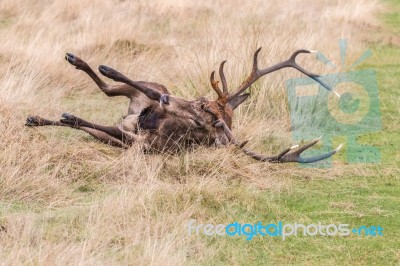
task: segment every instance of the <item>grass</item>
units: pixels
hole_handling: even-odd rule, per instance
[[[0,4],[0,36],[6,36],[0,44],[0,128],[3,133],[0,137],[0,261],[4,264],[68,264],[72,265],[149,264],[177,265],[186,264],[230,264],[234,265],[289,264],[400,264],[400,245],[398,241],[400,190],[399,124],[400,44],[398,39],[400,2],[396,1],[352,1],[342,2],[322,1],[306,6],[287,0],[274,5],[260,0],[257,4],[239,0],[233,3],[171,1],[131,2],[56,1],[47,3],[4,0]],[[188,99],[203,95],[214,97],[208,84],[208,76],[221,60],[228,59],[226,73],[231,89],[249,72],[251,55],[257,46],[263,46],[260,64],[267,65],[284,59],[296,48],[315,48],[339,63],[337,39],[349,37],[349,61],[370,47],[374,55],[361,65],[360,69],[375,69],[377,73],[383,131],[361,135],[359,142],[379,147],[382,157],[380,164],[349,164],[345,162],[346,148],[335,158],[333,168],[321,169],[302,168],[294,164],[279,165],[256,162],[230,147],[225,149],[204,148],[171,156],[142,154],[137,147],[124,151],[101,144],[81,132],[58,128],[27,129],[22,125],[26,115],[34,114],[56,119],[65,110],[101,124],[115,124],[126,111],[126,99],[106,98],[84,74],[78,72],[63,61],[63,54],[71,50],[94,66],[106,63],[137,79],[154,81],[164,84],[175,94]],[[284,86],[286,80],[295,76],[294,72],[285,70],[261,80],[253,89],[251,99],[236,112],[234,132],[242,139],[252,137],[249,146],[266,153],[274,153],[291,144],[289,117]],[[187,235],[187,222],[193,218],[199,223],[263,222],[310,223],[347,223],[355,227],[362,225],[381,225],[384,229],[384,236],[290,237],[284,241],[278,238],[258,237],[248,242],[242,237],[214,237]],[[315,72],[328,73],[332,71],[311,59],[301,58],[300,63]],[[347,140],[343,137],[332,140],[335,144]]]

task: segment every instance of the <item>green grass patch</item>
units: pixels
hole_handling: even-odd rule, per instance
[[[244,237],[204,237],[211,248],[219,251],[217,256],[211,258],[203,264],[249,264],[260,265],[265,263],[272,264],[331,264],[338,265],[345,264],[392,265],[400,263],[400,245],[399,239],[400,213],[400,169],[400,158],[399,154],[400,146],[399,106],[400,86],[400,47],[392,44],[375,44],[372,48],[373,57],[365,62],[360,69],[375,69],[377,74],[383,129],[379,132],[368,133],[359,137],[357,142],[378,147],[382,156],[382,163],[364,166],[373,172],[370,176],[345,176],[335,179],[294,180],[290,190],[281,193],[271,192],[256,192],[242,191],[241,199],[249,198],[252,202],[244,201],[227,203],[217,211],[213,203],[212,213],[224,212],[213,219],[224,224],[236,221],[243,223],[255,223],[260,221],[264,223],[277,222],[313,224],[311,223],[334,224],[346,223],[352,227],[379,225],[384,229],[383,236],[359,236],[351,234],[345,237],[315,236],[303,236],[291,237],[284,241],[278,237],[257,237],[247,242]],[[389,1],[390,11],[383,19],[390,34],[400,33],[400,1]]]

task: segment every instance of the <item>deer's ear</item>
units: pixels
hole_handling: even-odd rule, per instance
[[[233,99],[228,102],[228,104],[233,108],[231,109],[235,109],[242,103],[247,99],[250,94],[251,93],[247,93],[240,95]]]

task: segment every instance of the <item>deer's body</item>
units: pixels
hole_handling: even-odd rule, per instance
[[[28,117],[26,125],[31,126],[65,126],[85,131],[99,140],[111,145],[126,148],[137,142],[143,145],[144,150],[149,151],[175,152],[183,148],[187,148],[198,145],[219,146],[233,143],[253,158],[261,161],[280,162],[312,162],[324,159],[333,155],[338,149],[316,157],[304,159],[299,156],[304,150],[314,145],[317,141],[301,147],[296,151],[292,151],[295,145],[276,156],[269,157],[258,154],[243,148],[246,142],[241,144],[236,141],[231,132],[231,126],[234,109],[247,99],[249,93],[242,93],[261,76],[285,67],[294,67],[330,90],[331,89],[319,80],[317,75],[312,74],[303,69],[295,63],[295,57],[300,53],[308,53],[308,50],[301,50],[294,53],[290,59],[269,68],[259,70],[257,64],[258,49],[255,53],[252,72],[235,93],[229,94],[223,70],[224,62],[220,65],[219,74],[222,82],[223,90],[218,87],[218,83],[214,79],[214,71],[210,77],[212,88],[217,92],[218,100],[209,100],[203,97],[196,100],[189,101],[171,95],[165,86],[153,82],[133,81],[111,68],[104,66],[99,66],[99,71],[105,76],[123,83],[116,85],[110,85],[101,80],[88,64],[81,59],[71,54],[66,54],[66,60],[78,69],[87,73],[108,97],[124,96],[130,99],[127,115],[118,126],[103,126],[92,123],[67,113],[63,113],[61,121],[52,121],[36,116]]]

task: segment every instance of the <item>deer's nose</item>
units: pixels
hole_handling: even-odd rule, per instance
[[[168,94],[165,94],[161,95],[160,99],[160,103],[163,104],[164,104],[168,105],[169,103],[169,96]]]

